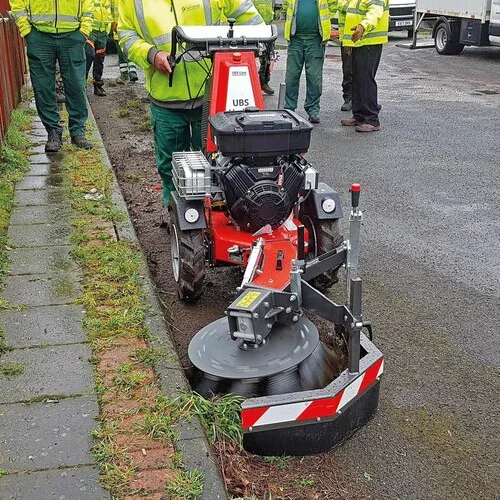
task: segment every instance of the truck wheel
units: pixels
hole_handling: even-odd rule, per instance
[[[434,39],[435,43],[435,48],[438,53],[442,55],[455,55],[461,53],[464,48],[464,44],[459,43],[459,25],[456,23],[450,23],[442,22],[436,27]]]
[[[205,275],[205,252],[203,234],[202,230],[190,230],[184,231],[180,230],[175,214],[172,210],[170,213],[170,234],[171,256],[172,271],[180,299],[188,303],[196,301],[202,294]]]
[[[340,246],[343,241],[343,237],[340,232],[339,219],[319,220],[307,215],[303,215],[301,221],[309,232],[309,253],[313,258],[326,253]],[[317,288],[322,289],[330,289],[338,280],[338,268],[328,271],[317,277],[312,284]]]

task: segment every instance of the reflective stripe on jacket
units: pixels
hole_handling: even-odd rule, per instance
[[[118,25],[119,43],[126,57],[140,66],[145,70],[146,88],[154,100],[166,102],[187,101],[204,96],[205,83],[210,65],[208,60],[199,61],[195,52],[191,55],[186,54],[176,66],[173,81],[173,86],[169,88],[169,74],[158,71],[148,60],[148,54],[153,48],[170,53],[172,28],[177,25],[217,25],[229,18],[235,18],[237,24],[258,25],[265,24],[250,0],[177,0],[173,7],[170,0],[122,0],[120,4]]]
[[[109,33],[111,25],[112,19],[111,3],[110,0],[95,0],[94,5],[94,18],[92,26],[93,30]]]
[[[94,0],[11,0],[10,3],[12,12],[22,36],[26,36],[30,32],[33,25],[37,30],[48,33],[61,33],[68,32],[80,29],[84,34],[89,35],[92,29],[92,25],[94,8]]]
[[[253,0],[254,5],[266,24],[271,24],[274,18],[274,13],[273,4],[272,0]]]
[[[373,45],[387,43],[388,39],[389,15],[389,0],[339,0],[339,8],[345,16],[345,22],[342,33],[342,45],[350,47],[358,47],[368,45]],[[362,38],[356,43],[352,42],[353,28],[361,24],[364,28],[364,32]]]
[[[331,20],[334,16],[337,10],[338,0],[317,0],[318,4],[318,10],[319,14],[318,23],[319,31],[324,42],[328,41],[330,39],[331,31]],[[289,41],[296,31],[296,15],[298,0],[284,0],[283,6],[286,12],[286,18],[284,32],[285,39]]]

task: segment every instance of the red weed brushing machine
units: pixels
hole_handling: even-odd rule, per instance
[[[317,172],[303,156],[309,147],[312,126],[297,114],[288,110],[265,110],[255,60],[261,44],[272,45],[277,37],[276,26],[234,26],[234,20],[229,20],[229,26],[175,27],[172,36],[172,64],[197,52],[196,60],[208,62],[204,121],[205,151],[178,152],[173,154],[174,191],[169,205],[172,267],[180,298],[189,302],[196,300],[202,292],[205,266],[238,265],[245,268],[238,298],[227,307],[226,316],[206,326],[191,339],[188,355],[195,368],[191,381],[194,390],[206,397],[233,392],[246,398],[240,407],[245,449],[263,455],[306,455],[325,451],[343,440],[372,417],[378,405],[380,380],[383,370],[383,356],[371,341],[371,325],[363,320],[361,309],[361,280],[358,276],[359,237],[362,215],[359,205],[360,185],[351,186],[350,232],[348,240],[343,240],[338,229],[342,210],[339,194],[326,184],[319,181]],[[306,310],[328,321],[332,332],[343,332],[348,359],[339,370],[338,363],[339,353],[321,342],[318,328],[303,314]],[[320,292],[337,282],[337,272],[343,265],[346,269],[346,303],[338,305]]]

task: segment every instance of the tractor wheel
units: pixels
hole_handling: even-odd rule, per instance
[[[309,253],[313,258],[326,253],[340,246],[343,241],[343,237],[340,231],[339,219],[321,220],[315,219],[307,215],[303,215],[301,221],[309,232]],[[338,280],[337,274],[338,268],[330,270],[315,278],[313,285],[320,289],[330,289]]]
[[[205,276],[205,250],[202,230],[191,230],[183,231],[179,229],[179,225],[173,212],[170,212],[170,235],[172,271],[177,287],[178,294],[181,300],[190,303],[195,301],[201,296],[203,289],[203,283]]]

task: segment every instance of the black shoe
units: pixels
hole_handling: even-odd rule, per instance
[[[309,121],[314,124],[316,124],[320,123],[320,119],[318,115],[310,115],[309,117]]]
[[[92,142],[87,139],[84,135],[80,136],[72,136],[71,139],[71,143],[75,145],[76,147],[89,150],[93,148],[93,146]]]
[[[348,99],[350,100],[345,100],[345,101],[341,107],[341,111],[348,111],[352,110],[352,100]]]
[[[102,87],[94,85],[94,95],[99,96],[106,96],[106,93]]]
[[[48,132],[48,139],[45,146],[45,152],[57,152],[61,149],[62,145],[62,133],[55,129],[50,129]]]
[[[270,87],[268,83],[263,83],[262,85],[261,83],[261,88],[262,92],[268,95],[274,95],[275,91],[275,90]]]
[[[106,93],[103,88],[104,83],[101,79],[101,81],[95,81],[93,82],[94,88],[94,94],[97,96],[106,96]]]

